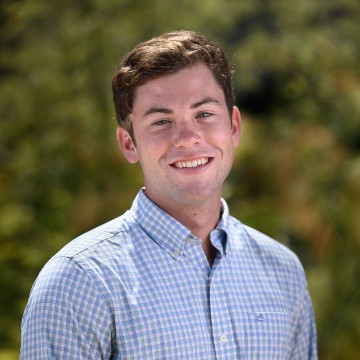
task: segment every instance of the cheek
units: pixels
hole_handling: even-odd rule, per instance
[[[218,128],[216,131],[212,132],[211,137],[212,141],[214,141],[219,147],[225,149],[223,150],[227,151],[234,148],[234,144],[233,139],[231,132],[228,128],[224,129],[225,128]]]
[[[142,167],[142,168],[146,168],[150,169],[153,168],[158,161],[161,156],[161,144],[158,142],[150,140],[152,139],[148,139],[145,141],[141,141],[141,146],[139,143],[138,147],[138,151],[139,161]]]
[[[155,158],[159,158],[163,156],[168,150],[171,145],[170,140],[172,135],[168,134],[163,134],[165,135],[155,135],[157,136],[150,135],[146,137],[147,138],[142,140],[142,153],[144,158],[151,158],[152,160]]]

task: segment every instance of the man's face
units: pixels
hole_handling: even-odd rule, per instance
[[[118,135],[121,148],[127,160],[133,163],[140,162],[144,177],[145,190],[150,199],[166,210],[170,207],[189,206],[194,207],[204,205],[208,202],[221,196],[222,185],[230,170],[233,162],[234,150],[239,141],[240,131],[240,115],[237,108],[234,108],[231,119],[227,108],[223,91],[217,83],[208,67],[203,64],[196,64],[171,75],[167,75],[150,81],[137,88],[131,117],[136,147],[127,131],[119,127]]]

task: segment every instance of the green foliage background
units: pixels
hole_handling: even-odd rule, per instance
[[[88,0],[3,0],[0,5],[0,288],[0,359],[17,359],[20,340],[20,322],[31,286],[43,264],[60,248],[78,234],[120,214],[129,207],[142,182],[139,168],[125,163],[117,148],[111,92],[111,80],[119,59],[137,43],[159,33],[179,29],[189,29],[203,32],[218,41],[228,53],[235,67],[236,98],[243,115],[243,134],[233,171],[226,184],[224,193],[234,214],[244,222],[280,240],[297,252],[305,267],[317,317],[320,359],[360,359],[360,262],[360,20],[360,3],[356,0],[275,0],[209,0],[205,1],[183,0],[104,0],[100,1]]]

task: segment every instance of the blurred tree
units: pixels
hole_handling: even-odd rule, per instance
[[[125,163],[117,149],[110,84],[118,59],[138,42],[165,31],[184,28],[201,31],[216,39],[227,51],[234,62],[236,97],[244,117],[244,131],[235,166],[224,190],[234,214],[245,222],[284,242],[298,253],[307,270],[318,321],[320,359],[358,359],[360,296],[358,288],[360,245],[360,155],[360,71],[358,66],[360,53],[360,3],[356,0],[301,1],[295,2],[280,0],[224,1],[156,0],[149,2],[134,0],[73,1],[3,0],[0,5],[0,261],[2,272],[0,280],[0,350],[0,358],[17,358],[10,350],[18,348],[20,320],[32,284],[44,263],[63,245],[78,234],[116,216],[128,208],[142,181],[139,169]]]

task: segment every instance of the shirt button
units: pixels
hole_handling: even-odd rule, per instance
[[[179,257],[180,255],[180,251],[179,250],[175,250],[173,253],[174,258],[175,257]]]
[[[186,244],[190,245],[194,243],[194,239],[192,238],[187,238],[186,240]]]
[[[222,343],[226,343],[228,339],[226,335],[224,334],[223,333],[220,337],[220,342]]]

